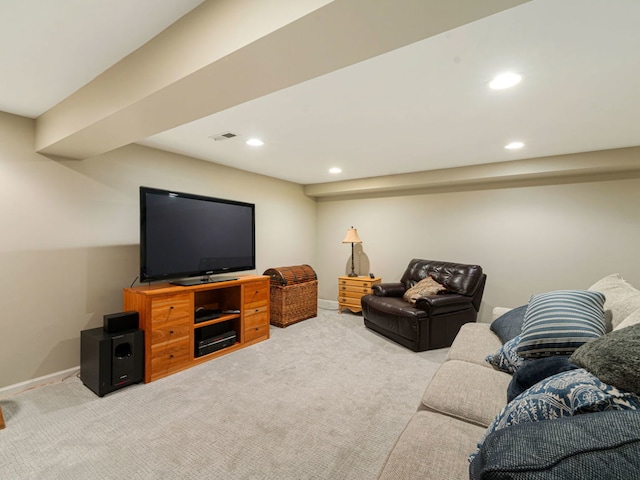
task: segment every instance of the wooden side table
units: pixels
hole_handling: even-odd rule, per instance
[[[2,413],[1,406],[0,409],[0,429],[4,429],[5,427],[5,422]]]
[[[358,277],[340,276],[338,279],[338,297],[339,307],[338,312],[341,313],[345,308],[355,313],[362,310],[360,300],[362,296],[372,293],[372,286],[382,282],[382,278],[378,277],[373,278],[367,277]]]

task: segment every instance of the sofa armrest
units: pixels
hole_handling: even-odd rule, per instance
[[[447,313],[463,310],[471,306],[472,308],[472,298],[458,294],[443,294],[439,295],[427,296],[416,299],[416,308],[429,312],[430,315],[436,314]]]
[[[373,294],[377,296],[388,297],[402,297],[405,292],[405,288],[403,284],[399,282],[395,283],[384,283],[373,285],[372,288]]]

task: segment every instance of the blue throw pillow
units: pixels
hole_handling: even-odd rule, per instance
[[[583,479],[629,480],[639,478],[640,464],[640,411],[623,411],[609,411],[586,415],[577,415],[545,422],[525,423],[497,431],[487,437],[482,448],[470,466],[470,480],[504,479],[515,480]]]
[[[478,449],[468,458],[472,461],[488,435],[496,431],[513,425],[555,419],[580,414],[612,410],[640,410],[640,397],[632,393],[621,390],[602,382],[598,378],[581,368],[560,373],[541,381],[508,403],[488,428],[485,434],[478,444]]]
[[[537,383],[547,378],[562,372],[580,368],[579,366],[570,362],[568,356],[555,356],[529,360],[525,360],[513,374],[513,377],[507,389],[507,402],[510,402],[523,392]]]
[[[506,342],[495,354],[489,355],[486,357],[486,361],[499,370],[512,374],[517,371],[520,366],[525,360],[517,354],[517,347],[520,340],[519,336],[516,337]]]
[[[522,328],[527,305],[522,305],[511,310],[502,315],[492,322],[490,328],[500,339],[503,344],[519,335],[520,335]]]
[[[604,307],[605,295],[599,292],[576,290],[560,290],[532,296],[526,311],[517,354],[525,358],[535,358],[556,355],[570,355],[579,347],[585,343],[600,337],[605,334]]]

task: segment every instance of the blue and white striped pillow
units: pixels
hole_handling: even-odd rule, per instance
[[[524,358],[536,358],[557,355],[570,355],[580,346],[605,334],[604,307],[605,296],[601,292],[577,290],[560,290],[532,296],[530,300],[526,311],[517,351],[518,355]]]

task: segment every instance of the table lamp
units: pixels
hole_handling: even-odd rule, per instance
[[[348,231],[346,236],[342,243],[351,243],[351,272],[347,275],[350,277],[355,277],[359,276],[355,273],[354,262],[354,244],[356,243],[360,244],[363,243],[359,237],[356,229],[352,226]]]

